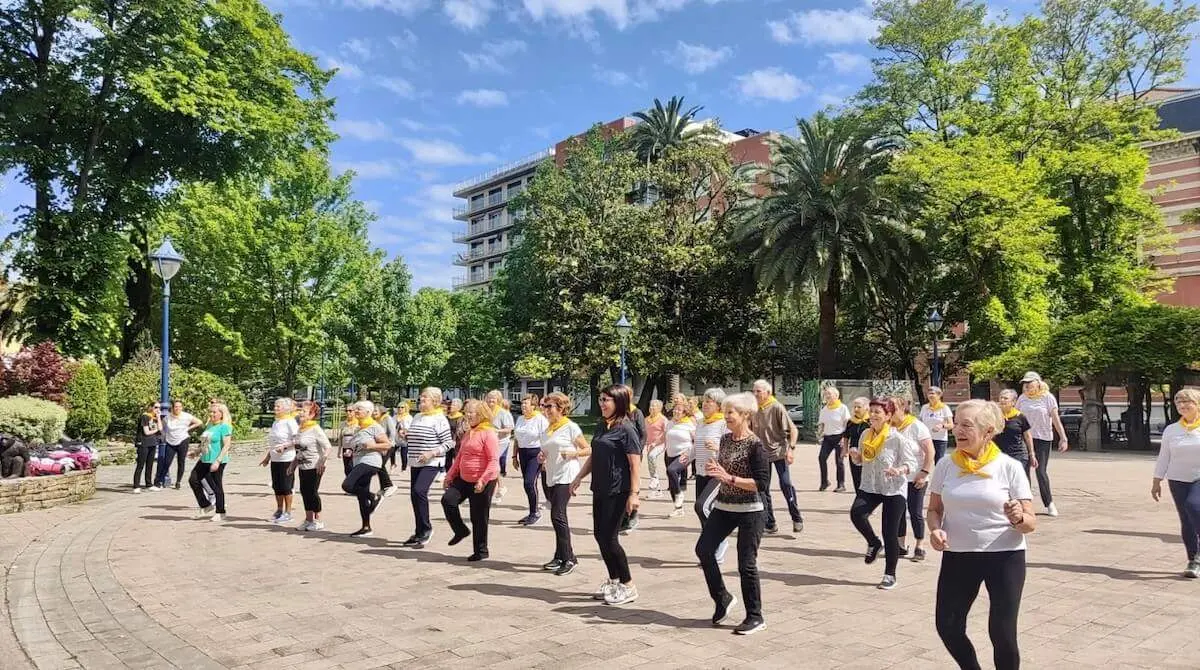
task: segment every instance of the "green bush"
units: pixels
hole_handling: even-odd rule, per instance
[[[62,435],[67,419],[67,410],[54,402],[31,397],[18,395],[0,398],[0,432],[14,435],[27,442],[34,441],[49,443],[57,441]]]
[[[69,365],[71,376],[65,388],[65,401],[68,411],[66,431],[69,436],[93,441],[103,436],[107,430],[111,419],[111,413],[109,408],[108,387],[100,366],[91,360]]]
[[[160,356],[157,351],[150,350],[141,353],[121,368],[108,382],[109,406],[111,414],[110,434],[130,436],[134,434],[137,419],[147,405],[158,400],[160,383]],[[195,415],[202,421],[207,420],[208,400],[213,397],[222,398],[229,407],[234,424],[235,436],[240,437],[249,434],[253,418],[251,407],[244,394],[233,384],[205,371],[184,368],[177,365],[171,365],[171,396],[183,402],[185,410]]]

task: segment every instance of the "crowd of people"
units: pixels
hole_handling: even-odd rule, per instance
[[[435,537],[428,498],[435,482],[444,484],[440,500],[451,547],[471,538],[470,562],[489,559],[488,530],[492,504],[501,498],[507,463],[519,470],[529,506],[523,525],[540,522],[539,496],[549,509],[554,535],[553,556],[541,567],[561,577],[577,568],[568,511],[585,480],[590,486],[593,532],[608,577],[593,595],[611,606],[637,601],[638,591],[620,538],[637,527],[643,457],[649,474],[650,498],[660,497],[664,477],[673,504],[671,516],[682,516],[692,479],[694,509],[701,527],[694,549],[714,605],[713,626],[724,623],[738,599],[726,588],[721,569],[733,532],[744,617],[734,633],[751,634],[766,628],[756,558],[764,536],[778,531],[769,493],[776,474],[796,534],[804,527],[790,475],[799,433],[766,381],[759,380],[751,393],[730,394],[715,387],[694,400],[678,393],[670,399],[670,419],[661,400],[652,400],[647,417],[634,405],[630,387],[612,384],[599,394],[600,420],[590,440],[569,416],[572,404],[563,393],[525,396],[515,420],[502,393],[493,390],[482,400],[447,400],[436,387],[421,391],[415,416],[405,402],[392,414],[366,400],[349,405],[335,445],[318,422],[322,410],[316,402],[278,399],[261,466],[268,467],[276,505],[272,523],[291,523],[295,477],[298,473],[305,518],[298,530],[322,531],[321,481],[331,456],[343,459],[342,490],[358,500],[361,525],[351,536],[370,537],[372,516],[397,489],[391,476],[408,469],[415,529],[403,546],[423,548]],[[996,668],[1019,668],[1017,620],[1025,578],[1026,536],[1037,528],[1031,485],[1036,481],[1046,515],[1057,516],[1047,469],[1056,434],[1064,435],[1056,403],[1038,374],[1030,372],[1022,380],[1022,392],[1003,390],[996,403],[971,399],[950,410],[937,387],[929,388],[929,402],[914,411],[907,395],[855,399],[846,407],[836,387],[826,387],[818,420],[820,491],[833,487],[827,460],[835,459],[836,491],[846,491],[845,470],[849,466],[854,495],[849,520],[866,542],[864,562],[871,565],[883,554],[882,591],[895,588],[900,559],[925,560],[925,543],[942,554],[935,607],[936,630],[960,668],[981,667],[966,632],[967,617],[982,585],[989,592],[989,629]],[[215,399],[204,423],[176,404],[161,418],[151,406],[139,421],[134,492],[168,486],[170,461],[175,460],[177,489],[191,432],[202,428],[189,481],[202,517],[222,521],[226,510],[223,480],[232,434],[227,407]],[[1200,576],[1200,391],[1184,389],[1174,399],[1182,419],[1166,429],[1150,492],[1157,501],[1165,479],[1178,512],[1188,561],[1185,576]],[[160,462],[151,485],[155,448]],[[469,526],[462,517],[462,503],[469,506]],[[909,524],[914,534],[911,551],[906,538]],[[870,517],[881,508],[878,530]]]

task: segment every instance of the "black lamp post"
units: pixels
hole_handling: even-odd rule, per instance
[[[944,320],[935,307],[927,318],[927,325],[932,337],[932,346],[931,385],[941,387],[941,373],[939,355],[938,342],[939,336]]]
[[[185,259],[173,246],[168,236],[156,251],[149,255],[153,272],[163,280],[161,351],[160,397],[161,413],[164,417],[169,411],[169,349],[170,343],[169,324],[170,287],[172,278],[176,275]]]
[[[632,329],[632,325],[627,319],[623,312],[615,325],[620,338],[620,382],[622,385],[626,384],[627,372],[627,340]]]

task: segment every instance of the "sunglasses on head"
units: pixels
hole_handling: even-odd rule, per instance
[[[540,406],[542,408],[550,408],[556,406],[550,403],[541,403]]]

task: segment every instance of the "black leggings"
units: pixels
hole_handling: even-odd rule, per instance
[[[1038,465],[1037,469],[1035,470],[1039,493],[1044,506],[1048,507],[1053,501],[1051,487],[1048,472],[1048,464],[1053,445],[1053,440],[1043,440],[1033,439],[1034,450]]]
[[[358,499],[362,528],[370,528],[370,518],[374,507],[375,497],[370,488],[371,481],[381,469],[376,466],[364,463],[356,464],[344,481],[342,487],[343,491],[355,495]]]
[[[669,491],[674,498],[687,490],[687,464],[680,462],[681,456],[666,456],[666,469]]]
[[[293,494],[295,480],[294,471],[291,470],[293,462],[271,462],[270,467],[272,486],[273,492],[275,496],[289,496]]]
[[[195,496],[198,506],[202,509],[207,509],[209,505],[207,495],[203,488],[203,482],[207,481],[215,497],[216,513],[222,514],[226,513],[225,502],[225,495],[223,487],[223,475],[227,464],[221,463],[216,471],[211,470],[212,463],[197,461],[189,477],[189,484]]]
[[[820,488],[827,488],[830,484],[828,473],[828,460],[830,453],[834,456],[836,467],[836,476],[838,489],[844,487],[845,477],[845,460],[842,456],[840,450],[843,434],[827,435],[822,437],[818,458],[820,475]]]
[[[322,475],[317,469],[305,470],[307,469],[299,469],[299,484],[303,505],[306,512],[312,512],[318,514],[322,511],[322,506],[319,491]]]
[[[554,558],[563,561],[577,562],[572,546],[568,516],[568,505],[571,497],[569,484],[557,484],[549,488],[548,498],[551,504],[551,521],[555,535],[555,551]]]
[[[179,444],[174,444],[166,443],[164,448],[165,452],[165,458],[159,459],[157,477],[155,483],[160,486],[165,486],[166,479],[169,474],[172,456],[176,462],[176,483],[182,482],[183,478],[185,460],[188,449],[188,444],[186,441]]]
[[[907,503],[908,515],[901,517],[898,534],[900,538],[905,538],[907,534],[907,521],[911,519],[914,537],[918,540],[923,540],[925,536],[925,524],[924,513],[925,497],[928,490],[928,484],[919,489],[915,487],[913,483],[909,481],[907,493]]]
[[[144,485],[147,489],[151,486],[154,468],[157,458],[158,444],[149,444],[136,447],[136,464],[133,479],[133,484],[135,488],[139,486],[139,482],[143,480],[143,469],[144,471]]]
[[[905,514],[905,500],[903,496],[897,495],[886,496],[859,490],[850,510],[850,516],[853,524],[871,547],[883,546],[885,551],[885,574],[895,577],[900,551],[898,536],[899,525]],[[882,504],[882,542],[873,529],[869,519],[874,510]]]
[[[538,516],[538,485],[537,481],[540,468],[538,458],[541,452],[539,447],[533,448],[520,448],[517,453],[523,477],[524,489],[527,496],[530,516]]]
[[[488,528],[492,499],[496,486],[496,480],[489,481],[479,493],[475,491],[476,483],[467,481],[456,477],[441,497],[441,504],[445,518],[456,536],[472,535],[474,553],[481,556],[489,555],[488,542]],[[463,501],[469,501],[471,528],[468,529],[462,518],[460,507]]]
[[[938,633],[951,656],[963,670],[980,670],[980,665],[974,648],[966,633],[968,615],[982,584],[986,586],[990,601],[988,628],[994,651],[993,658],[996,670],[1017,670],[1021,664],[1017,638],[1018,628],[1017,622],[1026,571],[1025,550],[999,552],[960,552],[946,551],[943,555],[938,581],[935,611],[935,620]]]
[[[620,544],[618,533],[628,498],[628,494],[609,495],[593,494],[593,513],[594,535],[608,572],[608,577],[626,584],[632,581],[626,553]]]

